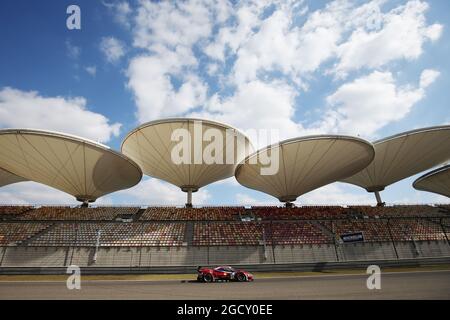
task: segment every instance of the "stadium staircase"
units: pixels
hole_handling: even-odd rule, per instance
[[[309,221],[309,222],[320,230],[326,235],[334,239],[335,239],[335,235],[333,231],[328,228],[324,225],[317,221]]]
[[[134,214],[134,220],[132,221],[139,221],[141,217],[145,211],[147,209],[141,208]]]
[[[29,243],[43,235],[54,229],[56,225],[54,224],[50,224],[45,228],[43,229],[31,236],[24,240],[20,242],[20,246],[28,246]]]
[[[190,222],[186,222],[186,224],[184,236],[183,242],[187,244],[188,246],[192,246],[193,242],[194,232],[194,223],[189,221]]]
[[[330,237],[334,242],[334,251],[336,256],[336,260],[339,261],[343,255],[342,250],[339,250],[338,247],[335,233],[331,230],[321,223],[317,221],[310,221],[310,223],[319,229],[324,234]]]
[[[447,233],[449,232],[445,231],[450,229],[450,226],[445,224],[444,220],[440,220],[438,223],[436,220],[432,219],[428,219],[426,220],[433,224],[437,226],[442,229],[442,231],[445,236],[447,240],[447,242],[450,246],[450,239],[448,237]]]

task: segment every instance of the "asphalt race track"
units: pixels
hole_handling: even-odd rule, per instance
[[[81,290],[68,290],[64,281],[34,281],[30,282],[18,281],[0,281],[0,299],[353,299],[450,299],[450,270],[446,271],[428,271],[383,273],[381,277],[381,290],[368,290],[366,286],[367,275],[340,275],[306,276],[283,278],[257,279],[252,283],[243,283],[223,282],[207,284],[193,281],[173,280],[159,281],[97,280],[81,281]]]

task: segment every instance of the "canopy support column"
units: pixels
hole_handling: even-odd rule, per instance
[[[374,191],[377,202],[377,206],[382,207],[386,206],[385,205],[384,201],[383,203],[379,192],[380,191],[375,191],[375,193]]]
[[[187,192],[187,199],[186,208],[192,208],[192,189],[189,189]]]
[[[186,186],[181,186],[181,189],[182,191],[187,193],[187,201],[185,205],[186,208],[191,208],[193,207],[192,202],[192,193],[198,191],[198,186],[192,185],[184,185]]]

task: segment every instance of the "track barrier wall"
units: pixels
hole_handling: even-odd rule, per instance
[[[50,270],[54,268],[64,268],[70,265],[76,265],[86,269],[96,270],[103,269],[115,269],[120,270],[124,268],[131,272],[148,269],[161,270],[165,268],[182,271],[192,266],[221,265],[242,265],[271,270],[275,266],[305,266],[311,268],[316,268],[322,266],[345,265],[349,263],[362,263],[367,264],[368,261],[389,261],[398,265],[406,261],[420,261],[424,259],[450,259],[450,247],[447,241],[416,241],[414,242],[369,242],[365,243],[329,244],[282,245],[272,246],[191,246],[169,247],[119,247],[99,248],[95,258],[95,248],[83,247],[30,247],[22,246],[0,247],[0,274],[8,273],[8,270]]]

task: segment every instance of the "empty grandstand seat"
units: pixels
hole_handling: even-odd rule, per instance
[[[447,240],[443,229],[439,222],[425,219],[390,219],[389,226],[392,232],[392,237],[395,241],[426,240]]]
[[[218,245],[259,245],[262,239],[262,227],[260,224],[253,222],[210,222],[206,223],[195,223],[194,228],[193,245],[209,245],[213,246]]]
[[[258,207],[254,206],[252,210],[256,218],[260,218],[263,220],[283,220],[306,219],[322,219],[339,218],[343,218],[347,217],[347,212],[345,208],[337,206],[312,206],[298,207],[290,208],[269,206],[263,207]]]
[[[274,222],[270,224],[270,231],[266,233],[267,235],[267,242],[280,245],[307,244],[320,244],[333,243],[333,238],[326,234],[320,229],[309,222],[303,221],[296,221],[294,222]]]
[[[136,207],[111,207],[75,208],[59,206],[46,206],[37,208],[24,214],[19,217],[20,220],[64,220],[69,221],[71,220],[76,221],[81,220],[85,221],[90,220],[108,221],[113,220],[116,216],[126,214],[135,214],[140,209]]]
[[[110,222],[100,222],[96,223],[86,222],[78,223],[58,223],[48,232],[32,240],[28,245],[33,246],[96,246],[99,232],[99,245],[103,247],[130,246],[178,246],[183,245],[185,227],[185,223],[132,223]]]
[[[49,224],[37,223],[20,223],[10,222],[8,223],[0,223],[0,245],[15,245],[19,244],[35,235],[45,229],[49,226]]]
[[[95,246],[97,241],[97,230],[101,230],[100,239],[100,246],[110,247],[123,246],[183,246],[188,242],[195,246],[242,245],[260,245],[264,243],[279,245],[325,244],[334,242],[334,236],[362,231],[366,242],[380,241],[443,240],[447,239],[450,228],[450,219],[436,214],[443,208],[427,206],[404,206],[382,207],[358,206],[346,208],[335,206],[310,206],[295,208],[265,207],[253,207],[247,210],[243,207],[208,207],[200,208],[150,207],[144,211],[139,221],[125,223],[113,221],[116,216],[126,214],[135,215],[140,209],[136,207],[111,207],[73,208],[61,206],[46,206],[38,208],[23,206],[2,206],[6,221],[0,224],[0,245],[59,246]],[[243,214],[257,216],[258,220],[241,221],[237,218]]]
[[[391,239],[387,225],[387,221],[383,220],[373,219],[347,219],[345,220],[337,220],[333,221],[332,226],[334,232],[338,237],[344,234],[358,232],[362,232],[364,237],[364,241],[370,242],[375,241],[390,241]]]
[[[10,216],[16,216],[22,214],[27,211],[33,208],[30,206],[17,206],[3,205],[1,206],[0,207],[0,217],[3,216],[7,215]]]
[[[161,207],[150,207],[145,210],[140,219],[141,220],[149,220],[158,221],[169,220],[173,221],[178,220],[204,221],[217,220],[221,221],[228,220],[236,220],[237,216],[245,211],[245,207],[214,207],[192,208]]]

